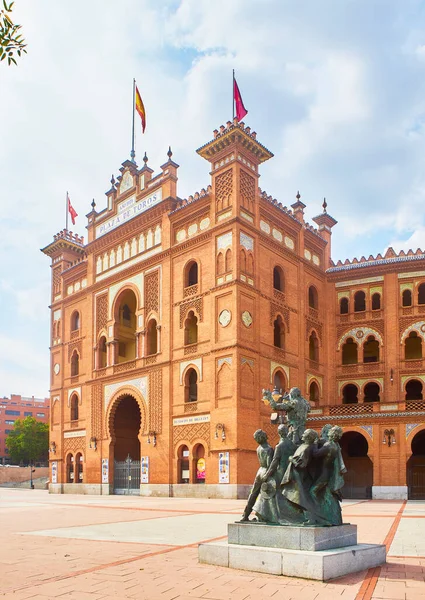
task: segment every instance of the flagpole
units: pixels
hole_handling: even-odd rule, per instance
[[[233,76],[232,95],[232,112],[233,116],[232,117],[232,121],[234,120],[235,116],[235,105],[234,90],[235,72],[234,68],[233,71]]]
[[[135,151],[134,147],[135,135],[135,84],[135,77],[133,80],[133,106],[132,127],[132,146],[130,155],[131,159],[132,162],[135,163]]]
[[[68,192],[66,192],[66,231],[68,231]]]

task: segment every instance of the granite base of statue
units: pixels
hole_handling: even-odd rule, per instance
[[[269,445],[266,432],[258,429],[253,435],[258,444],[257,451],[259,467],[241,519],[228,525],[228,542],[215,542],[198,545],[199,562],[233,568],[324,581],[380,565],[386,562],[386,548],[382,544],[357,544],[357,526],[343,523],[341,510],[342,490],[346,471],[339,444],[343,432],[341,426],[324,425],[320,437],[313,429],[304,429],[310,407],[298,388],[292,388],[288,394],[280,395],[276,389],[271,393],[263,390],[263,398],[275,412],[273,422],[277,411],[279,442],[274,449]]]

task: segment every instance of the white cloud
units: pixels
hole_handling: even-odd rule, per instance
[[[396,0],[360,0],[354,3],[308,0],[299,4],[288,0],[215,0],[167,0],[156,4],[146,0],[124,0],[118,5],[100,0],[71,2],[21,0],[13,7],[28,42],[28,53],[16,68],[1,67],[0,112],[2,119],[0,214],[0,279],[5,282],[0,295],[0,331],[16,350],[31,340],[30,351],[43,358],[36,371],[22,379],[16,371],[2,369],[0,394],[37,392],[19,386],[49,384],[47,287],[50,275],[49,260],[39,252],[64,225],[64,196],[67,189],[79,215],[76,230],[84,235],[85,217],[93,197],[101,210],[111,175],[129,155],[131,123],[131,83],[135,76],[147,110],[147,130],[143,138],[137,122],[137,155],[139,163],[146,149],[151,167],[156,170],[166,159],[167,146],[172,145],[173,159],[181,165],[178,192],[182,198],[209,184],[209,166],[193,151],[212,137],[212,130],[231,118],[231,76],[234,67],[248,112],[246,122],[258,132],[258,139],[275,153],[275,158],[261,167],[261,186],[285,204],[291,203],[300,188],[309,218],[321,210],[322,197],[326,195],[330,213],[340,221],[333,234],[333,258],[376,253],[392,239],[415,244],[424,224],[425,88],[425,17],[414,0],[406,0],[402,7]],[[20,313],[19,327],[14,326],[14,313]],[[379,12],[381,28],[374,26]]]

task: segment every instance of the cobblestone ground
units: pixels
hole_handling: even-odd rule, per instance
[[[358,525],[359,543],[386,543],[389,556],[385,565],[325,583],[254,573],[198,564],[197,544],[202,541],[226,538],[227,524],[241,514],[244,501],[107,496],[50,495],[45,491],[7,489],[1,488],[0,496],[0,597],[20,600],[73,599],[77,600],[136,599],[185,600],[201,598],[207,600],[240,600],[278,598],[286,600],[368,600],[372,599],[415,600],[425,599],[425,502],[373,501],[353,501],[344,503],[344,520]]]

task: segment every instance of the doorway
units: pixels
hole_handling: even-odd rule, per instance
[[[343,434],[340,443],[344,462],[348,472],[344,476],[345,484],[342,490],[343,498],[356,499],[368,499],[372,498],[373,473],[373,464],[368,455],[368,443],[365,437],[361,434],[357,432],[348,432]]]
[[[114,494],[140,494],[140,447],[139,434],[141,426],[141,415],[139,406],[134,397],[127,395],[120,400],[115,412],[113,421],[112,434],[115,439],[114,452]]]
[[[411,444],[412,454],[407,463],[407,474],[408,498],[414,500],[425,500],[425,432],[424,430],[417,433],[414,437]]]

